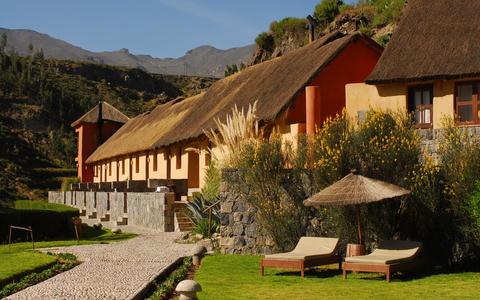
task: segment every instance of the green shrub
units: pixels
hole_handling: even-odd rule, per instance
[[[262,32],[255,38],[255,42],[256,44],[259,48],[268,52],[271,52],[275,46],[275,43],[274,38],[272,34],[268,32]]]
[[[205,237],[210,237],[212,233],[218,232],[219,228],[220,218],[220,206],[218,202],[218,198],[215,198],[210,201],[204,198],[204,196],[200,193],[194,195],[193,200],[187,203],[187,208],[189,212],[189,216],[195,226],[192,232],[201,234]],[[210,232],[208,226],[209,218],[209,212],[205,210],[212,205],[215,205],[212,207],[211,222],[211,229]]]
[[[390,31],[389,33],[379,36],[376,40],[376,42],[380,44],[382,47],[386,47],[391,38],[392,34]]]
[[[77,177],[65,177],[61,178],[61,191],[67,191],[71,190],[71,184],[75,183],[79,183],[79,178]]]
[[[340,12],[344,4],[342,0],[323,0],[315,6],[314,12],[314,16],[318,21],[321,25],[325,26],[333,21],[335,18]]]
[[[397,22],[400,18],[402,11],[406,1],[404,0],[370,0],[369,2],[375,7],[376,12],[372,26],[377,27],[391,23]]]
[[[480,230],[480,181],[477,180],[474,191],[471,195],[467,204],[467,208],[470,213],[472,218],[474,222],[474,226],[476,226],[476,230]]]
[[[156,285],[156,290],[148,299],[158,300],[169,299],[169,296],[171,296],[177,284],[181,281],[186,278],[190,268],[192,265],[192,261],[190,257],[186,257],[183,261],[182,265],[175,270],[162,282]]]
[[[288,17],[278,21],[273,21],[270,25],[270,31],[273,35],[274,41],[274,45],[277,46],[289,35],[301,41],[304,40],[307,32],[306,29],[307,21],[303,18],[296,18]]]
[[[220,193],[221,175],[219,170],[215,161],[211,161],[211,162],[206,171],[205,178],[205,183],[201,191],[202,196],[208,201],[212,203],[218,200]]]
[[[234,167],[240,171],[240,181],[228,184],[238,195],[242,195],[243,199],[256,209],[256,220],[264,233],[272,238],[277,249],[281,251],[287,251],[292,249],[300,237],[305,235],[309,222],[311,209],[304,206],[302,202],[306,197],[306,191],[303,187],[303,169],[294,169],[289,172],[284,171],[287,167],[296,164],[293,152],[289,146],[283,147],[280,135],[274,134],[267,140],[246,145],[236,154],[243,159],[234,160],[238,163]]]

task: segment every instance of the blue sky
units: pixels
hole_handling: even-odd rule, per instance
[[[188,50],[201,45],[211,45],[221,49],[252,44],[257,34],[267,29],[271,21],[288,16],[304,17],[313,11],[314,6],[321,0],[170,0],[18,0],[1,0],[0,27],[16,29],[32,29],[66,41],[91,51],[107,51],[125,48],[136,54],[149,54],[155,57],[180,57]]]

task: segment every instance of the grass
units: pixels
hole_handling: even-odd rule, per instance
[[[55,257],[41,253],[36,251],[32,251],[32,242],[13,243],[9,249],[9,245],[0,245],[0,282],[8,281],[8,279],[47,266],[55,261]],[[78,242],[75,240],[60,240],[35,242],[35,248],[44,248],[68,246],[90,244],[107,243],[131,238],[136,236],[135,234],[127,233],[114,234],[110,230],[104,229],[98,230],[88,227],[83,230],[82,239]]]
[[[200,283],[203,291],[198,294],[199,299],[329,299],[416,299],[449,298],[475,299],[479,297],[480,273],[471,272],[455,273],[445,273],[437,272],[394,275],[391,283],[387,284],[383,275],[372,273],[349,274],[348,279],[344,281],[339,271],[333,265],[307,271],[305,280],[301,278],[299,272],[267,268],[264,277],[259,276],[259,262],[262,257],[256,256],[224,255],[214,255],[205,257],[200,268],[195,275],[195,280]]]
[[[14,203],[14,208],[17,210],[48,210],[60,212],[71,211],[76,211],[79,209],[65,205],[53,203],[49,203],[45,201],[20,200],[16,200]]]

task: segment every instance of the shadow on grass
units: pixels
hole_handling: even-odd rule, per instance
[[[328,278],[337,276],[341,274],[341,270],[335,269],[308,269],[306,270],[305,271],[305,277],[308,278]],[[281,271],[271,275],[275,276],[287,276],[300,277],[300,271]]]

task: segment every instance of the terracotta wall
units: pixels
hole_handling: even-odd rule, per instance
[[[361,39],[349,45],[334,60],[307,85],[312,86],[320,86],[320,97],[315,106],[318,110],[315,114],[319,116],[316,121],[318,127],[329,117],[340,113],[345,106],[346,100],[345,85],[349,83],[357,83],[364,82],[366,78],[372,71],[381,54],[378,50],[366,44],[364,40]],[[305,91],[302,91],[297,97],[287,113],[286,122],[291,124],[298,123],[305,123],[306,107]]]
[[[99,145],[99,133],[97,124],[87,123],[80,123],[75,129],[78,141],[77,148],[78,149],[77,156],[77,165],[78,163],[77,176],[80,178],[81,182],[90,182],[94,181],[94,172],[93,167],[85,164],[86,159],[92,154]],[[123,124],[109,122],[105,122],[101,127],[102,140],[105,141],[115,133]]]

